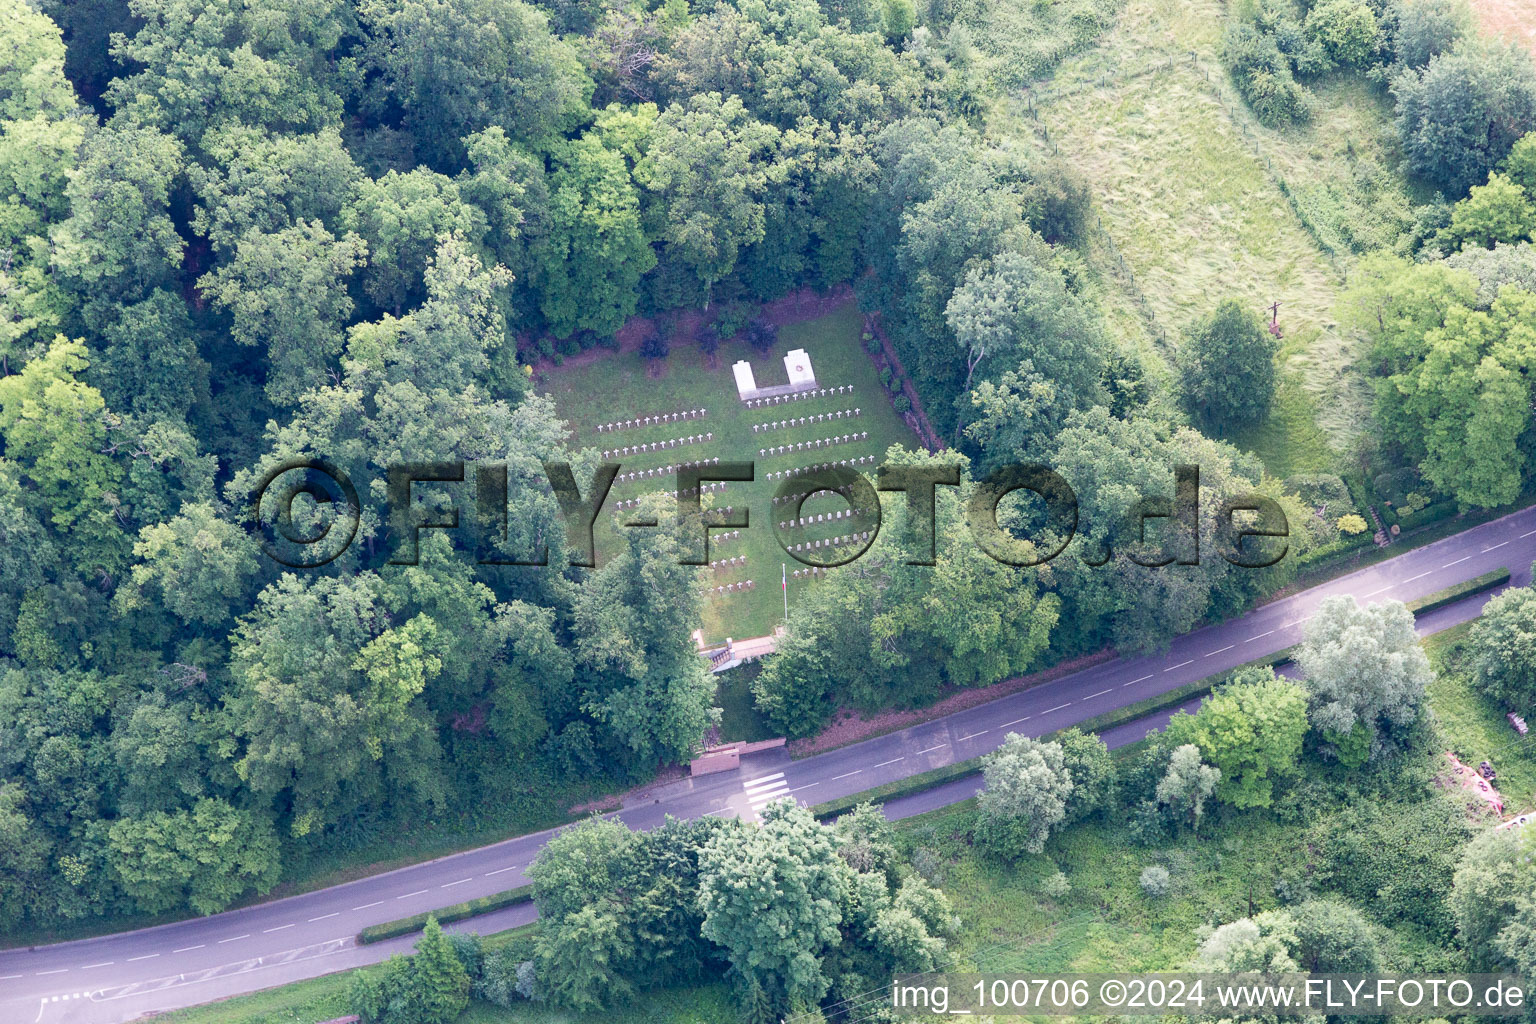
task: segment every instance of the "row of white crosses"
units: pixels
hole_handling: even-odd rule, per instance
[[[708,592],[716,594],[721,594],[725,593],[751,589],[754,585],[754,581],[749,579],[745,581],[717,586],[710,588]]]
[[[773,504],[786,503],[792,503],[804,500],[812,495],[807,492],[772,496]],[[826,488],[822,490],[828,493],[836,493],[851,498],[852,486],[846,485],[835,488]],[[822,493],[820,491],[811,493]]]
[[[615,505],[617,509],[628,509],[637,507],[641,498],[619,500]],[[723,484],[704,484],[702,490],[711,491],[723,488]],[[679,491],[675,490],[668,492],[656,492],[670,495],[674,500],[680,497]],[[693,496],[695,489],[690,488],[686,490],[682,496]],[[726,511],[731,511],[729,506]]]
[[[848,467],[874,463],[876,456],[871,455],[852,459],[846,459],[835,462],[822,463],[790,470],[772,472],[766,473],[766,479],[777,480],[790,478],[834,467]]]
[[[856,407],[834,412],[816,414],[808,417],[799,417],[753,425],[754,433],[824,422],[836,419],[850,418],[861,416],[861,408]]]
[[[639,417],[600,425],[596,428],[598,432],[614,432],[620,430],[700,418],[706,414],[707,410],[700,408],[671,413]]]
[[[869,531],[823,540],[807,541],[791,545],[786,549],[791,552],[800,552],[827,547],[845,546],[856,541],[866,541],[870,536]]]
[[[735,539],[739,539],[741,535],[741,530],[734,530],[710,534],[712,543],[718,543]]]
[[[803,570],[797,569],[792,574],[793,578],[810,578],[814,576],[819,576],[824,574],[828,567],[809,567]]]
[[[779,522],[780,529],[787,529],[820,523],[836,521],[847,518],[852,518],[861,513],[862,510],[853,508],[830,513],[818,514]]]
[[[763,448],[759,450],[760,457],[783,454],[831,446],[846,443],[867,440],[868,436],[867,431],[848,435],[841,435],[813,441],[797,442],[793,444]]]
[[[683,468],[696,468],[701,466],[718,464],[720,460],[716,457],[708,460],[698,460],[672,465],[622,473],[617,476],[616,480],[626,482],[641,480],[670,475]],[[705,485],[705,490],[715,490],[714,485]]]
[[[632,446],[627,446],[612,450],[603,450],[602,459],[607,460],[617,455],[629,455],[670,449],[689,444],[701,443],[712,440],[713,436],[712,431],[702,435],[693,435]]]
[[[851,394],[854,389],[852,385],[846,385],[833,388],[824,388],[807,390],[788,394],[746,400],[745,404],[750,408],[757,408],[810,398],[824,397],[830,395]]]
[[[745,564],[747,559],[745,555],[741,555],[725,559],[713,560],[709,563],[711,569],[723,569]]]

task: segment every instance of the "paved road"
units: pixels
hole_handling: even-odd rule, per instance
[[[1176,639],[1165,655],[1114,660],[975,708],[831,752],[792,762],[781,751],[755,757],[734,772],[674,784],[615,814],[637,830],[657,826],[665,816],[751,815],[766,802],[786,796],[814,804],[985,753],[997,747],[1009,731],[1041,735],[1280,650],[1299,641],[1302,625],[1326,596],[1351,593],[1361,600],[1414,599],[1502,566],[1511,567],[1518,585],[1530,583],[1530,565],[1536,558],[1536,508],[1530,508]],[[7,1023],[108,1024],[378,961],[412,944],[412,936],[359,948],[353,938],[362,927],[516,886],[550,833],[539,833],[294,897],[223,914],[95,939],[0,953],[0,1020]],[[889,814],[910,815],[965,798],[975,791],[975,780],[964,780],[892,803]],[[1424,617],[1420,629],[1439,629],[1476,616],[1489,595],[1481,595]],[[523,923],[534,914],[526,905],[475,920],[477,931]],[[1147,722],[1110,730],[1106,740],[1118,746],[1144,735]]]

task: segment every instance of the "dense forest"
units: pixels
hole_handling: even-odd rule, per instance
[[[238,3],[231,0],[0,1],[0,741],[0,927],[49,927],[93,917],[215,911],[272,886],[303,858],[353,851],[414,822],[539,824],[581,795],[638,781],[694,752],[717,719],[714,682],[690,639],[703,599],[668,532],[639,533],[594,570],[567,566],[563,523],[541,463],[568,460],[585,480],[598,453],[574,445],[531,367],[608,345],[627,321],[702,310],[710,337],[732,336],[768,299],[850,283],[888,333],[947,449],[890,456],[984,473],[1013,461],[1049,462],[1074,484],[1083,510],[1075,557],[1030,570],[988,560],[962,532],[961,494],[943,493],[937,570],[908,564],[901,531],[814,592],[755,685],[758,707],[783,734],[813,733],[837,707],[911,706],[1102,646],[1143,650],[1268,593],[1355,528],[1309,514],[1338,479],[1281,480],[1227,438],[1269,409],[1276,345],[1247,295],[1189,323],[1170,376],[1108,322],[1084,256],[1090,189],[1068,162],[992,130],[990,116],[1009,92],[1106,28],[1118,5],[1082,0],[1053,7],[1057,33],[1034,44],[1005,29],[1017,15],[1004,0],[664,0],[660,3],[397,0]],[[1409,171],[1443,191],[1351,279],[1347,310],[1370,344],[1381,438],[1375,469],[1409,469],[1433,501],[1480,509],[1511,502],[1529,486],[1536,332],[1536,74],[1527,58],[1478,40],[1437,3],[1328,0],[1306,12],[1266,1],[1229,50],[1251,100],[1325,70],[1375,77],[1393,95]],[[1294,523],[1289,558],[1258,572],[1215,561],[1170,570],[1097,557],[1132,542],[1138,496],[1173,494],[1174,463],[1200,465],[1203,515],[1241,491],[1270,495]],[[548,545],[547,567],[482,566],[441,533],[423,535],[418,565],[389,564],[403,527],[389,518],[386,466],[456,460],[507,464],[510,557]],[[246,519],[249,492],[270,468],[308,457],[336,463],[364,490],[357,544],[321,571],[288,571],[263,555]],[[942,910],[891,875],[887,902],[940,931]],[[875,885],[879,870],[846,871],[817,854],[837,884]]]

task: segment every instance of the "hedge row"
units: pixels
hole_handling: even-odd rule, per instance
[[[1435,592],[1405,604],[1408,610],[1416,614],[1433,611],[1446,606],[1468,596],[1490,590],[1509,582],[1511,578],[1511,570],[1507,568],[1490,571],[1472,579]]]
[[[1459,510],[1458,504],[1453,499],[1432,503],[1414,512],[1400,513],[1396,517],[1403,531],[1453,517]]]
[[[1087,719],[1074,726],[1086,732],[1097,732],[1146,717],[1204,695],[1239,671],[1254,666],[1276,666],[1290,660],[1294,651],[1293,647],[1244,664],[1230,670],[1190,682],[1166,692]],[[983,757],[979,756],[815,805],[810,810],[819,819],[834,818],[865,802],[882,803],[929,789],[950,781],[980,773]],[[1048,740],[1066,730],[1058,730],[1041,738]]]
[[[358,944],[368,944],[420,931],[424,928],[429,917],[435,917],[441,925],[532,901],[533,896],[531,883],[507,891],[424,912],[405,918],[366,927],[358,935]]]

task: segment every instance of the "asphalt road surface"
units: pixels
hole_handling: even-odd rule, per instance
[[[1505,565],[1515,572],[1514,584],[1527,585],[1536,555],[1536,508],[1528,508],[1177,639],[1165,655],[1117,659],[940,719],[813,757],[792,762],[781,750],[747,759],[739,770],[673,784],[614,814],[634,829],[654,827],[666,816],[752,816],[764,803],[787,796],[812,805],[989,752],[1011,731],[1038,736],[1281,650],[1299,641],[1303,624],[1327,595],[1351,594],[1361,601],[1412,600]],[[199,919],[88,940],[0,952],[0,1020],[8,1024],[108,1024],[380,961],[415,942],[413,935],[360,948],[354,937],[365,926],[516,887],[550,833],[546,831],[305,894]],[[890,803],[886,812],[894,817],[919,813],[973,796],[980,780],[970,777]],[[1490,595],[1482,594],[1424,616],[1419,629],[1428,633],[1475,617]],[[531,921],[534,908],[525,904],[460,925],[487,932]],[[1117,747],[1166,722],[1167,713],[1106,731],[1106,742]]]

